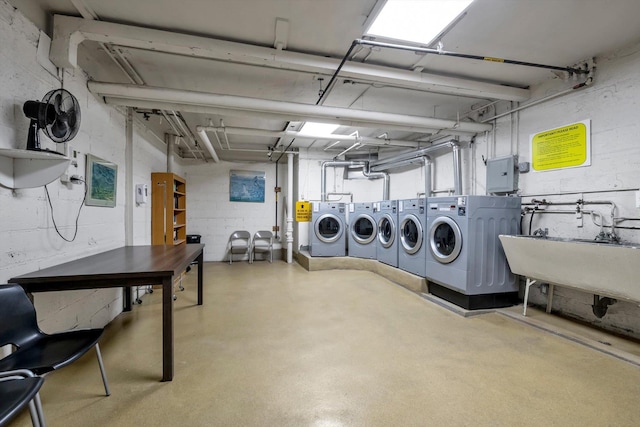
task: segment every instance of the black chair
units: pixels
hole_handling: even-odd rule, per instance
[[[43,377],[36,376],[31,372],[27,370],[15,370],[17,371],[0,372],[0,426],[5,426],[12,420],[28,405],[32,421],[33,427],[46,427],[41,402],[39,396],[39,391],[44,381]]]
[[[0,347],[11,345],[15,347],[15,351],[6,357],[0,360],[0,371],[27,369],[38,375],[42,375],[70,364],[78,359],[94,346],[96,351],[104,385],[106,396],[110,395],[109,389],[98,342],[104,329],[84,329],[50,334],[46,334],[39,329],[35,309],[22,287],[18,285],[0,285]]]

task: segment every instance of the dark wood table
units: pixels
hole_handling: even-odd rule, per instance
[[[131,311],[131,297],[130,286],[162,284],[163,364],[162,381],[172,381],[174,372],[173,325],[173,277],[180,274],[193,262],[198,261],[198,283],[197,300],[198,305],[203,305],[203,244],[183,244],[175,246],[154,245],[144,246],[126,246],[12,278],[8,282],[20,284],[29,293],[53,291],[119,287],[125,287],[124,310]]]

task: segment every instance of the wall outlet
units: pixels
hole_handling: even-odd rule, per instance
[[[636,208],[640,208],[640,190],[639,190],[635,192],[635,204]]]

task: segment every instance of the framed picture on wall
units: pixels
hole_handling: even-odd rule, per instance
[[[89,206],[115,207],[116,203],[117,177],[117,164],[99,158],[88,153],[86,165],[86,174],[87,194],[85,204]]]
[[[265,199],[265,172],[259,171],[252,171],[230,170],[230,201],[241,202],[247,202],[264,203]]]

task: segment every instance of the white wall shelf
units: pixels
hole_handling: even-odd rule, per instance
[[[53,181],[62,175],[67,169],[71,160],[69,157],[51,152],[14,149],[0,149],[0,185],[12,189],[31,188],[45,185]]]

